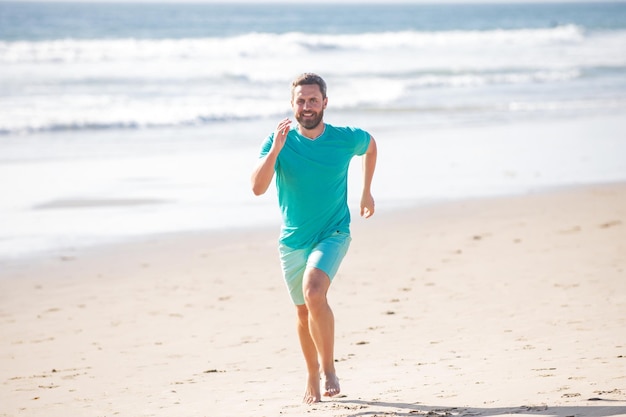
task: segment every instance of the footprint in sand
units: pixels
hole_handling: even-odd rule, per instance
[[[560,230],[559,233],[562,234],[570,234],[579,232],[582,230],[580,226],[577,225],[568,229]]]
[[[603,228],[608,228],[621,225],[623,223],[619,220],[613,220],[602,224],[598,227]]]

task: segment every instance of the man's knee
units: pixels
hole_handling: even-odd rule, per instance
[[[330,284],[330,280],[327,274],[321,270],[316,268],[310,268],[305,273],[305,278],[303,284],[303,293],[306,305],[309,309],[318,305],[321,303],[326,303],[326,295]]]

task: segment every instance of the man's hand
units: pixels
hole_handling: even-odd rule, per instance
[[[252,174],[251,179],[252,190],[255,195],[260,195],[266,192],[271,182],[274,175],[274,169],[278,156],[285,144],[290,127],[291,121],[287,118],[279,123],[275,132],[272,145],[267,155],[260,159],[259,160]]]
[[[364,193],[361,198],[360,209],[360,213],[361,217],[368,218],[374,214],[375,210],[375,203],[373,197],[370,193]]]
[[[288,133],[290,129],[291,121],[289,118],[284,118],[278,125],[274,134],[273,143],[270,152],[277,154],[281,151],[285,144]]]

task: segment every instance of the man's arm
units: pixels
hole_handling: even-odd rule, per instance
[[[277,155],[270,152],[262,158],[259,161],[253,172],[251,177],[252,191],[257,196],[264,194],[268,189],[274,174],[274,168],[276,161]]]
[[[264,194],[268,189],[273,177],[277,158],[285,143],[287,135],[289,131],[291,121],[289,119],[285,119],[280,122],[274,135],[273,143],[268,154],[259,160],[251,176],[251,184],[253,193],[258,196]]]
[[[374,214],[375,209],[375,205],[373,197],[371,193],[371,186],[376,165],[377,155],[377,146],[373,137],[370,137],[370,142],[367,150],[363,157],[362,168],[363,166],[363,187],[360,206],[360,213],[362,217],[369,218]]]

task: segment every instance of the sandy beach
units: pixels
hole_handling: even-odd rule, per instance
[[[353,245],[331,289],[330,300],[336,316],[336,360],[343,394],[310,407],[299,404],[304,390],[304,367],[295,333],[294,312],[281,278],[276,253],[277,229],[258,229],[218,234],[174,234],[105,247],[68,251],[66,255],[3,263],[0,274],[0,416],[316,416],[499,416],[503,415],[608,416],[626,415],[626,187],[625,183],[555,190],[520,196],[450,202],[380,214],[369,220],[353,219]]]
[[[626,417],[626,32],[626,2],[417,2],[315,2],[112,1],[76,2],[0,1],[0,417],[268,417],[493,416]],[[378,211],[372,219],[358,218],[358,207],[363,179],[361,159],[352,160],[348,180],[353,242],[328,296],[336,318],[335,360],[342,393],[311,406],[301,404],[306,382],[305,367],[296,333],[296,312],[281,277],[277,246],[280,218],[275,185],[259,198],[250,191],[250,175],[262,143],[284,117],[293,116],[291,81],[302,72],[317,72],[329,84],[324,123],[362,128],[375,138],[379,152],[372,189]]]

